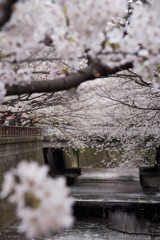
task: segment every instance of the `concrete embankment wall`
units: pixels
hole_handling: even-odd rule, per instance
[[[70,147],[67,147],[58,149],[54,148],[46,148],[46,156],[47,160],[46,163],[48,163],[50,167],[51,173],[54,177],[59,170],[61,170],[65,168],[71,168],[87,166],[107,167],[116,167],[122,161],[120,152],[116,151],[112,150],[114,149],[108,150],[102,149],[98,151],[97,150],[96,148],[86,148],[83,150],[80,149],[76,150]]]
[[[137,148],[133,149],[132,153],[131,151],[126,152],[119,148],[113,147],[111,147],[107,149],[104,148],[100,150],[99,150],[95,148],[86,148],[83,150],[79,149],[75,150],[71,148],[64,148],[62,152],[63,152],[63,158],[65,159],[65,163],[66,167],[81,167],[89,165],[90,166],[94,165],[94,167],[107,167],[111,168],[118,167],[122,164],[131,164],[135,166],[133,167],[139,167],[139,164],[147,165],[148,164],[154,164],[155,156],[155,149],[151,149],[146,151],[142,151],[141,149]]]
[[[105,160],[107,155],[105,150],[104,148],[102,151],[97,152],[96,148],[87,148],[84,150],[80,150],[82,149],[75,150],[71,148],[65,148],[64,151],[63,156],[64,154],[65,162],[67,167],[78,167],[76,166],[82,167],[82,166],[99,164],[104,158]]]
[[[90,166],[94,165],[96,167],[114,167],[118,166],[121,161],[122,163],[122,159],[120,150],[116,149],[111,149],[107,150],[104,148],[100,150],[99,150],[94,147],[95,148],[86,148],[83,150],[80,149],[76,150],[75,150],[71,148],[65,148],[63,153],[65,161],[67,167],[75,167],[76,163],[77,165],[77,166],[81,167],[89,165]]]
[[[46,148],[46,152],[47,160],[51,170],[51,172],[54,176],[55,173],[56,175],[57,169],[63,169],[64,167],[69,168],[81,167],[89,165],[94,165],[99,164],[105,159],[106,159],[110,160],[108,156],[108,154],[105,149],[102,150],[97,152],[96,148],[86,148],[85,150],[81,150],[81,149],[76,150],[70,147],[67,147],[58,149],[54,148]]]
[[[40,164],[44,163],[43,153],[42,142],[42,137],[27,137],[21,138],[17,137],[7,138],[9,137],[5,138],[0,138],[0,186],[1,186],[3,179],[3,175],[11,168],[16,167],[19,162],[23,160],[32,161],[36,161]],[[11,223],[15,220],[14,209],[14,207],[12,207],[5,201],[7,200],[0,200],[0,232],[4,229]]]

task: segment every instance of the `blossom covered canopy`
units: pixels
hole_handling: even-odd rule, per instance
[[[155,85],[159,84],[159,74],[158,67],[160,60],[160,46],[159,42],[160,36],[159,5],[158,0],[153,1],[153,4],[142,4],[141,1],[123,0],[97,0],[93,1],[89,0],[84,0],[80,1],[74,0],[69,1],[67,0],[60,1],[42,0],[33,1],[29,0],[22,1],[18,0],[13,6],[13,10],[9,21],[1,27],[0,38],[1,59],[0,68],[1,73],[0,92],[2,102],[8,86],[27,84],[31,83],[32,70],[25,65],[21,70],[18,64],[29,59],[32,53],[44,48],[46,44],[50,43],[54,48],[58,60],[69,60],[72,71],[66,74],[79,72],[79,58],[84,58],[88,60],[87,64],[98,61],[102,65],[113,69],[119,67],[116,71],[120,70],[122,65],[127,68],[133,66],[136,73],[141,75],[145,81],[148,81]],[[50,69],[51,77],[57,77],[53,69]],[[101,72],[96,75],[92,74],[89,78],[101,76]],[[11,93],[16,94],[16,89]],[[127,63],[132,63],[132,65],[127,65]],[[36,91],[36,87],[33,91]]]

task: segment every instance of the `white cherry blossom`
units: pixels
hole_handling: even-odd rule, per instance
[[[40,167],[36,162],[27,163],[29,162],[22,161],[16,168],[12,169],[7,173],[5,174],[1,194],[1,198],[8,197],[9,202],[16,204],[17,208],[16,212],[21,221],[19,228],[19,231],[25,233],[28,238],[31,238],[47,234],[58,231],[64,228],[68,228],[72,226],[73,222],[72,210],[73,200],[69,195],[69,189],[66,185],[65,179],[61,177],[56,179],[53,179],[47,175],[48,173],[48,169],[45,165]]]

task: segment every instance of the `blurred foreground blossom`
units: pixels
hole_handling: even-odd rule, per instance
[[[70,188],[66,187],[65,179],[61,177],[56,179],[53,179],[47,175],[49,169],[45,166],[40,166],[35,162],[27,163],[29,162],[22,161],[16,169],[12,169],[7,173],[5,174],[4,179],[2,186],[1,197],[2,198],[8,197],[9,202],[16,204],[16,214],[21,220],[19,227],[19,232],[24,232],[27,238],[31,238],[47,234],[53,232],[61,230],[61,229],[71,227],[73,223],[72,208],[74,202],[73,198],[69,197],[69,189]]]

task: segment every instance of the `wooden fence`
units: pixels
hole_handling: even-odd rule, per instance
[[[32,127],[28,127],[14,126],[0,126],[0,137],[23,137],[38,136],[42,136],[42,132],[41,128]]]

